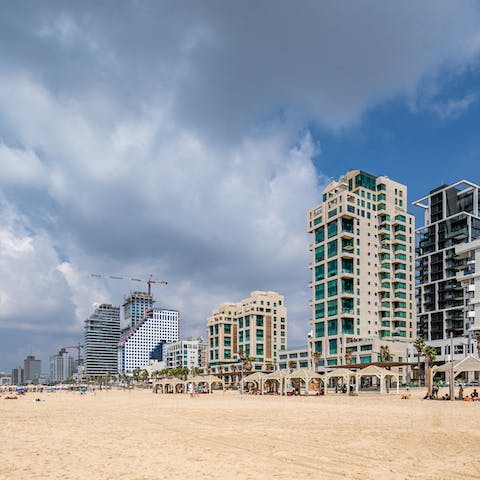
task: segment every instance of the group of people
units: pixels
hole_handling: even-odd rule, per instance
[[[465,396],[463,386],[459,386],[458,396],[454,398],[457,400],[470,401],[480,401],[478,392],[476,388],[473,391],[469,396]],[[437,400],[439,399],[438,395],[439,389],[438,385],[434,385],[432,388],[432,394],[429,396],[428,391],[424,398],[425,399]],[[451,400],[450,395],[451,394],[447,393],[441,396],[440,400]]]

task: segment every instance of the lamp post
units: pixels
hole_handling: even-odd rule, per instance
[[[307,336],[307,340],[308,362],[308,370],[311,370],[312,368],[312,347],[311,342],[312,344],[313,331],[310,331]]]

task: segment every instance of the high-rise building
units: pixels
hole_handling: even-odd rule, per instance
[[[68,353],[65,348],[62,348],[57,355],[50,356],[50,382],[54,383],[57,382],[62,382],[72,377],[74,370],[74,360]]]
[[[240,353],[252,357],[255,370],[266,370],[273,369],[278,363],[279,353],[287,348],[287,310],[284,303],[284,297],[276,292],[253,291],[251,296],[238,303],[225,303],[212,312],[212,316],[207,320],[208,336],[208,366],[215,372],[240,362]]]
[[[136,291],[138,292],[132,292],[125,300],[123,304],[124,310],[124,318],[127,329],[133,327],[147,316],[147,314],[153,307],[154,300],[152,295],[147,293]]]
[[[437,348],[437,361],[450,361],[450,336],[453,336],[454,351],[461,359],[464,355],[464,340],[463,335],[467,334],[466,320],[464,315],[465,299],[464,290],[457,276],[457,267],[462,263],[457,259],[456,246],[480,238],[480,187],[469,181],[462,180],[450,185],[444,185],[433,190],[426,196],[413,203],[424,210],[424,225],[416,230],[418,238],[417,256],[417,287],[418,335]]]
[[[11,378],[11,384],[14,385],[23,385],[24,383],[24,369],[20,366],[19,366],[12,369]]]
[[[164,344],[179,341],[179,331],[180,325],[179,312],[174,310],[154,308],[147,312],[149,316],[144,318],[136,323],[132,328],[122,335],[118,347],[118,367],[120,373],[131,372],[137,368],[142,368],[149,364],[150,360],[165,361],[165,357]]]
[[[352,170],[338,180],[332,182],[324,189],[322,202],[308,212],[308,231],[311,235],[312,275],[310,286],[312,290],[312,350],[321,353],[320,365],[345,365],[347,349],[356,350],[361,339],[372,339],[413,341],[416,331],[414,283],[414,217],[407,213],[407,187],[384,176],[377,177],[359,170]],[[374,348],[375,342],[367,341],[358,356],[362,364],[377,361],[379,353]]]
[[[31,383],[38,384],[41,374],[41,360],[37,359],[32,355],[28,355],[24,361],[24,369],[25,383]]]
[[[464,318],[466,335],[463,337],[466,343],[459,353],[476,353],[480,358],[480,340],[477,335],[480,331],[480,238],[468,243],[456,245],[455,249],[458,263],[457,280],[460,281],[464,289],[465,303]]]
[[[166,353],[166,362],[167,368],[172,368],[181,367],[191,369],[199,367],[199,340],[182,340],[165,345]]]
[[[102,376],[108,373],[115,374],[118,372],[118,344],[120,340],[120,307],[109,304],[100,304],[85,322],[84,341],[85,371],[85,375],[90,376]]]

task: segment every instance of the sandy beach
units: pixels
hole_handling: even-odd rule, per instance
[[[155,395],[148,391],[104,391],[80,396],[79,392],[32,393],[15,400],[0,399],[0,417],[2,444],[0,451],[0,479],[171,479],[175,478],[244,479],[338,479],[343,478],[366,479],[451,479],[480,478],[480,434],[478,428],[480,403],[422,401],[420,391],[407,401],[397,396],[384,397],[369,395],[358,397],[339,396],[315,397],[264,397],[218,392],[193,398],[182,395]],[[45,401],[33,402],[37,396]]]

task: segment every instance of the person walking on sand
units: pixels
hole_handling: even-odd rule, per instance
[[[458,400],[463,400],[464,396],[464,392],[463,387],[464,386],[460,385],[458,395]]]
[[[194,392],[195,394],[193,384],[191,381],[188,385],[188,392],[190,397],[193,398],[194,396]]]

